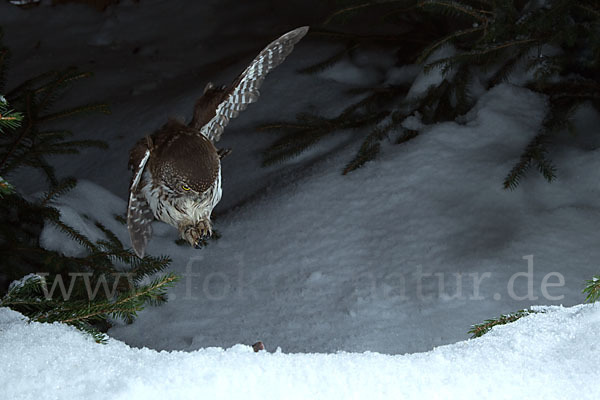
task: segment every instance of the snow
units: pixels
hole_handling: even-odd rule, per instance
[[[453,74],[452,69],[445,74],[443,72],[444,67],[440,65],[429,69],[429,71],[420,71],[413,83],[406,96],[407,100],[413,100],[418,98],[424,94],[433,86],[437,86],[446,78],[450,79]],[[444,45],[436,50],[429,56],[425,62],[425,65],[438,61],[442,59],[451,57],[456,54],[456,49],[451,45]]]
[[[597,245],[599,146],[595,135],[600,118],[591,107],[584,107],[572,118],[580,133],[570,146],[551,156],[559,169],[556,183],[548,184],[532,170],[516,191],[503,191],[500,183],[539,128],[546,108],[546,98],[519,86],[527,77],[523,74],[488,91],[472,82],[478,104],[459,121],[425,126],[417,114],[404,120],[403,127],[422,130],[418,137],[398,147],[384,141],[379,159],[344,177],[339,172],[354,155],[366,131],[341,132],[283,164],[262,169],[260,154],[279,134],[256,131],[258,124],[292,119],[300,111],[333,116],[357,99],[346,91],[367,85],[412,83],[410,96],[417,96],[442,79],[439,69],[426,76],[416,66],[393,66],[394,59],[387,53],[359,52],[320,74],[306,75],[297,71],[326,58],[337,48],[306,37],[262,85],[260,100],[228,125],[220,145],[234,150],[223,162],[223,199],[215,210],[215,225],[222,237],[200,250],[175,244],[176,230],[156,221],[147,253],[172,257],[171,270],[182,276],[164,306],[146,308],[131,326],[114,321],[108,346],[97,345],[74,329],[56,324],[25,323],[16,313],[0,308],[0,383],[9,398],[237,398],[464,398],[474,394],[488,398],[589,398],[589,382],[597,381],[599,307],[581,306],[583,282],[598,273],[600,249]],[[74,64],[95,72],[95,78],[72,91],[67,102],[109,101],[114,112],[110,117],[86,116],[68,123],[78,138],[101,138],[111,143],[108,151],[88,149],[79,156],[55,157],[56,170],[79,179],[78,187],[55,201],[63,220],[95,241],[104,235],[93,223],[98,220],[128,244],[127,228],[114,218],[125,215],[130,174],[126,169],[129,147],[173,116],[189,118],[194,101],[209,80],[219,84],[228,82],[271,40],[291,28],[308,24],[317,12],[292,2],[273,11],[269,1],[249,5],[228,1],[197,2],[145,0],[137,4],[126,0],[102,14],[74,4],[55,8],[47,4],[25,11],[0,2],[0,16],[6,43],[13,51],[9,82],[18,82],[38,72]],[[480,339],[465,341],[470,325],[537,304],[549,305],[546,313],[531,315],[510,325],[497,327]],[[71,255],[81,255],[84,249],[48,224],[41,235],[41,245]],[[35,196],[42,186],[38,176],[24,170],[12,179],[25,194]],[[254,353],[248,345],[260,339],[272,353]],[[445,46],[430,58],[450,56],[454,50]]]
[[[375,85],[380,81],[380,77],[379,77],[376,69],[371,66],[371,68],[365,68],[350,61],[351,60],[344,59],[330,67],[319,73],[319,77],[347,84],[368,87]]]
[[[39,281],[44,278],[36,274],[28,274],[17,280],[12,281],[9,286],[8,291],[11,291],[16,289],[21,288],[28,283],[32,282]]]
[[[132,326],[116,325],[108,333],[132,345],[171,350],[194,350],[207,346],[228,346],[260,340],[291,352],[377,351],[392,354],[430,350],[435,346],[465,339],[468,326],[494,316],[539,304],[580,304],[582,283],[597,272],[598,249],[593,245],[598,213],[593,175],[580,172],[598,168],[596,152],[578,151],[566,156],[578,162],[557,161],[561,167],[560,181],[549,186],[533,174],[519,191],[506,192],[499,185],[521,150],[535,134],[543,116],[544,98],[527,90],[505,84],[486,92],[462,124],[447,123],[426,127],[425,132],[405,146],[386,147],[380,160],[343,178],[337,169],[352,153],[353,147],[321,162],[284,187],[271,187],[267,193],[218,217],[215,224],[222,237],[201,250],[175,245],[176,230],[156,221],[153,225],[155,234],[148,247],[149,254],[168,254],[173,258],[172,269],[184,278],[170,293],[170,302],[161,307],[146,309]],[[94,225],[94,219],[104,222],[126,243],[127,229],[113,218],[125,210],[125,200],[85,179],[71,192],[57,200],[65,222],[95,238],[102,234]],[[43,233],[44,245],[63,251],[73,243],[49,226]]]
[[[5,308],[0,308],[0,384],[7,399],[58,399],[71,398],[102,399],[190,399],[195,398],[260,399],[346,399],[350,398],[455,399],[473,398],[524,399],[592,399],[597,397],[589,385],[600,377],[597,366],[600,349],[597,343],[597,333],[600,328],[600,308],[594,304],[568,308],[547,306],[544,313],[527,316],[510,325],[498,326],[483,337],[437,348],[425,353],[392,356],[370,352],[361,353],[291,354],[279,351],[254,353],[250,346],[236,345],[228,349],[206,348],[190,352],[159,352],[146,348],[136,349],[112,338],[107,345],[99,345],[73,328],[58,324],[27,323],[19,314]]]
[[[61,219],[86,236],[94,242],[100,239],[105,239],[103,232],[95,225],[95,221],[99,221],[107,228],[114,232],[123,243],[128,243],[129,237],[124,225],[117,221],[116,216],[123,216],[127,206],[127,202],[95,184],[85,180],[79,180],[75,190],[60,198],[60,205]],[[69,239],[68,235],[51,224],[46,224],[40,236],[40,245],[46,248],[56,250],[68,256],[83,256],[86,250],[81,244]]]

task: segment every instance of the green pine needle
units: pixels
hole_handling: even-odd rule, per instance
[[[595,276],[591,279],[586,281],[586,286],[583,291],[586,296],[586,302],[594,303],[600,299],[600,276]]]
[[[4,195],[8,195],[14,193],[14,188],[10,183],[0,176],[0,197],[1,199]]]
[[[541,312],[542,311],[526,310],[520,310],[516,312],[504,315],[494,319],[489,319],[482,323],[473,325],[471,330],[468,331],[468,333],[472,334],[471,338],[475,338],[480,337],[489,332],[494,326],[508,324],[528,315]]]
[[[15,130],[20,127],[23,119],[23,114],[10,109],[7,101],[4,96],[0,95],[0,134],[4,133],[6,129],[7,130]]]
[[[600,110],[600,90],[598,69],[600,65],[600,4],[592,1],[555,0],[543,6],[536,3],[519,1],[469,0],[416,0],[368,1],[341,0],[340,7],[327,18],[326,23],[362,18],[361,25],[371,21],[374,26],[384,21],[398,25],[396,35],[388,35],[386,41],[376,35],[356,35],[342,31],[319,31],[315,36],[339,41],[343,46],[322,61],[305,69],[306,72],[316,72],[335,64],[355,50],[376,44],[377,48],[385,46],[398,58],[398,66],[427,60],[434,51],[447,44],[452,44],[456,53],[423,66],[424,74],[440,67],[445,79],[432,87],[420,98],[410,102],[403,101],[404,93],[397,92],[392,100],[379,88],[355,88],[354,93],[371,89],[374,95],[362,100],[369,104],[367,113],[402,113],[407,116],[418,113],[425,125],[455,120],[469,111],[475,104],[470,92],[472,84],[490,88],[511,78],[513,71],[529,68],[532,78],[527,87],[548,97],[548,115],[539,134],[545,143],[530,143],[503,183],[506,189],[515,189],[532,166],[550,183],[556,178],[557,170],[549,156],[560,141],[549,140],[566,132],[574,133],[571,117],[579,106],[587,101]],[[265,151],[263,161],[267,165],[294,157],[324,138],[344,130],[366,126],[352,119],[363,106],[358,102],[339,115],[347,119],[348,124],[339,124],[337,118],[305,120],[272,124],[271,128],[283,129],[284,135]],[[375,158],[381,147],[375,119],[363,138],[355,156],[344,168],[345,173]],[[556,55],[544,54],[547,48],[561,49]]]
[[[55,169],[47,160],[48,156],[56,154],[75,154],[85,147],[107,148],[104,141],[73,139],[73,133],[66,129],[47,129],[44,125],[50,122],[54,125],[81,113],[96,112],[109,113],[108,106],[102,103],[94,103],[66,109],[60,106],[67,89],[79,80],[90,77],[91,73],[69,68],[64,70],[46,72],[24,82],[0,98],[0,176],[26,166],[36,168],[44,172],[49,182],[49,188],[45,195],[35,201],[26,200],[14,191],[11,185],[0,177],[0,196],[4,196],[0,204],[0,257],[3,261],[3,276],[14,281],[0,300],[0,307],[9,307],[38,322],[63,322],[89,334],[97,343],[106,343],[107,337],[104,332],[109,325],[108,318],[120,318],[130,323],[144,306],[163,304],[167,299],[167,289],[179,279],[171,273],[156,276],[168,267],[170,259],[164,256],[138,258],[130,248],[126,248],[115,233],[106,228],[100,221],[94,221],[87,217],[105,236],[96,242],[62,220],[59,210],[51,206],[59,197],[75,187],[77,181],[72,178],[58,179]],[[39,234],[45,224],[51,224],[83,248],[79,257],[68,256],[39,247]],[[0,45],[0,85],[5,71],[6,50]],[[29,271],[39,271],[45,275],[25,275]]]

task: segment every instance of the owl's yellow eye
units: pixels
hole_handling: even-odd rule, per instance
[[[182,188],[183,190],[187,191],[191,190],[191,189],[188,185],[184,184],[183,183]]]

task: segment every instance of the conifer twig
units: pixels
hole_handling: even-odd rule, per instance
[[[528,315],[538,313],[542,311],[527,310],[523,309],[525,310],[520,310],[514,313],[506,314],[494,319],[489,319],[482,323],[473,325],[471,330],[468,331],[468,333],[472,334],[471,338],[475,338],[480,337],[487,333],[495,326],[502,325],[514,322],[519,319]]]
[[[459,37],[469,34],[484,30],[484,26],[479,26],[468,29],[457,31],[435,42],[423,50],[423,51],[416,61],[417,65],[423,63],[431,53],[441,46]]]
[[[160,290],[167,286],[170,286],[180,278],[173,274],[168,274],[151,283],[140,290],[133,291],[126,295],[124,295],[113,303],[108,302],[99,306],[95,306],[87,312],[68,318],[59,320],[64,323],[69,324],[79,321],[92,319],[101,315],[112,314],[129,313],[136,309],[129,304],[141,298],[151,296],[157,296]]]
[[[484,10],[476,10],[466,5],[460,3],[456,1],[428,0],[425,0],[420,2],[416,6],[421,7],[429,5],[437,5],[445,7],[456,10],[466,15],[470,16],[479,21],[483,23],[487,21],[486,17],[477,13],[482,12],[489,13]]]
[[[379,1],[374,1],[345,7],[335,12],[325,19],[322,25],[328,25],[332,20],[341,15],[356,11],[362,9],[370,7],[382,5],[386,4],[397,3],[402,2],[402,0],[381,0]]]
[[[20,134],[0,162],[0,170],[4,170],[3,169],[8,159],[12,154],[23,139],[25,137],[30,133],[33,126],[33,122],[31,104],[31,94],[28,94],[27,98],[30,100],[26,102],[26,114],[25,112],[27,124],[22,130]]]
[[[586,294],[586,301],[592,303],[597,302],[600,298],[600,276],[595,276],[591,279],[586,281],[586,286],[583,291],[584,294]]]

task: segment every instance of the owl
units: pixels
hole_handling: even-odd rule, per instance
[[[212,235],[211,212],[222,197],[221,170],[221,160],[229,150],[218,150],[215,146],[230,119],[235,117],[251,103],[257,101],[260,87],[266,75],[290,54],[294,45],[306,35],[309,27],[301,27],[286,33],[265,47],[242,73],[228,86],[215,87],[211,82],[207,85],[202,96],[196,101],[192,121],[188,124],[171,119],[153,134],[140,140],[130,151],[129,166],[133,173],[130,186],[127,216],[127,225],[133,249],[138,257],[143,258],[147,244],[152,235],[151,223],[155,219],[162,221],[178,229],[180,237],[196,248],[201,239]]]

